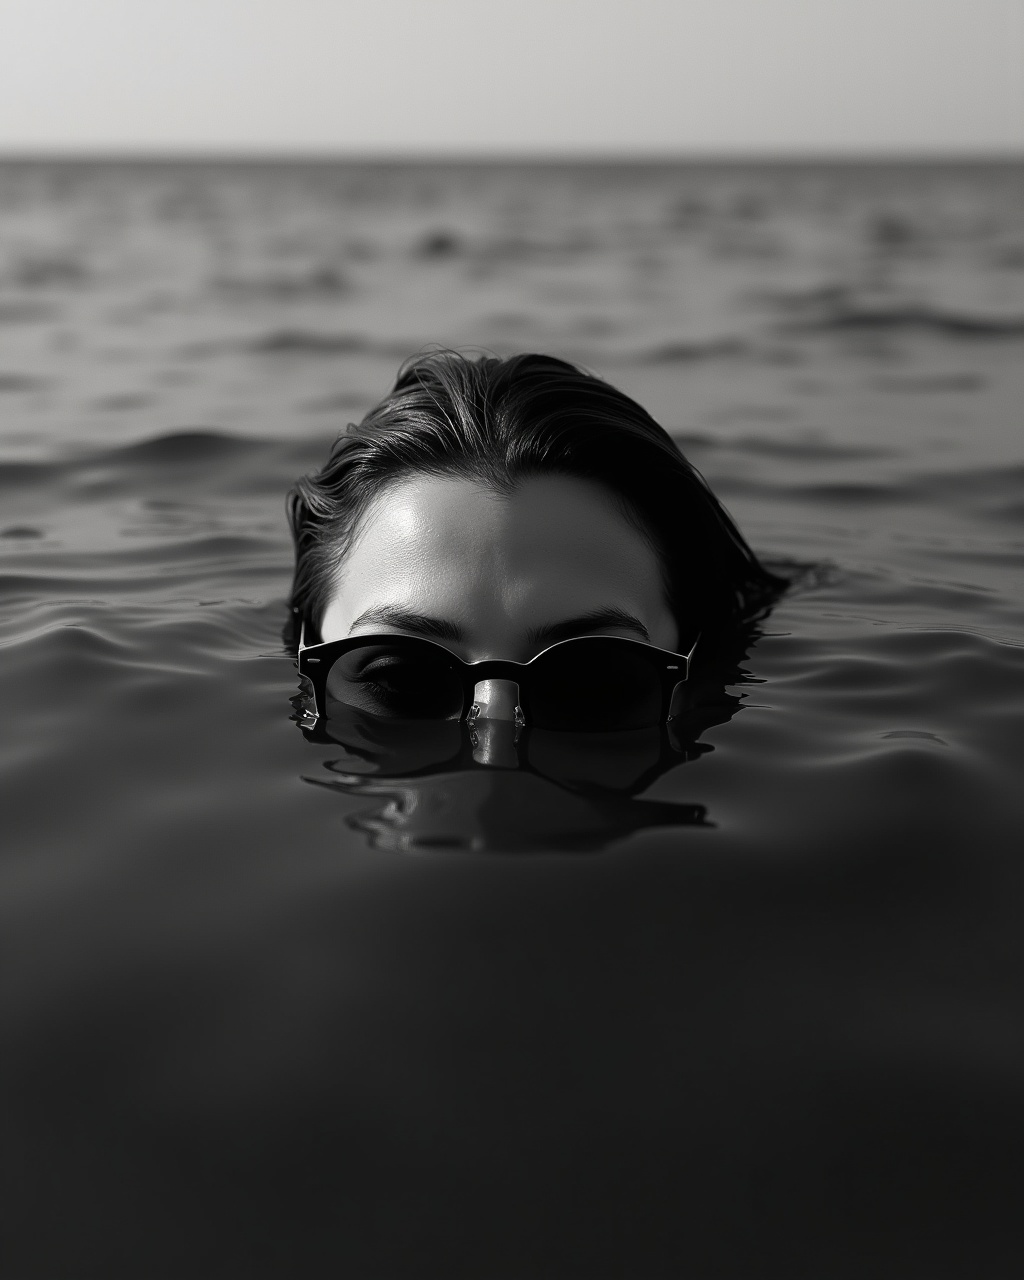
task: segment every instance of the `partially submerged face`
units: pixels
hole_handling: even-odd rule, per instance
[[[337,572],[320,628],[324,642],[359,635],[389,633],[424,637],[441,643],[469,662],[495,657],[525,662],[556,641],[587,635],[621,636],[675,651],[679,638],[656,552],[609,492],[595,482],[564,476],[540,476],[523,481],[509,496],[501,495],[470,479],[420,475],[392,484],[374,499],[360,524],[354,543]]]

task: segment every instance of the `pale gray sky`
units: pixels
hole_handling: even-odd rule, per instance
[[[954,152],[1024,150],[1024,0],[0,0],[0,151],[326,151],[347,153]]]

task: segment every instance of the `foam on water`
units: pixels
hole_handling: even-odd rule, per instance
[[[1024,1265],[1019,1209],[1024,1163],[1024,991],[1021,763],[1024,755],[1022,170],[1017,166],[533,167],[66,165],[0,164],[0,772],[4,841],[0,872],[0,1081],[10,1105],[0,1159],[9,1275],[646,1276],[1002,1276]],[[283,493],[389,385],[399,360],[429,342],[548,351],[582,361],[647,404],[722,494],[754,546],[794,583],[744,654],[703,677],[690,718],[674,730],[598,747],[532,734],[503,756],[460,731],[387,743],[359,724],[331,735],[301,730],[295,670],[280,641],[291,566]]]

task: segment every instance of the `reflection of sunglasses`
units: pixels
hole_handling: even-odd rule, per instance
[[[308,646],[304,645],[304,628],[298,651],[298,670],[312,684],[318,716],[326,716],[331,701],[377,716],[408,720],[473,720],[475,689],[481,681],[508,680],[518,685],[518,702],[524,723],[540,729],[601,731],[645,728],[669,718],[675,689],[686,680],[697,641],[687,654],[678,654],[627,638],[595,636],[578,637],[554,644],[525,663],[492,659],[468,664],[439,643],[402,635],[362,636]]]
[[[676,717],[667,724],[620,732],[565,732],[518,728],[509,723],[471,726],[468,722],[387,720],[335,704],[330,718],[296,717],[305,737],[312,744],[341,747],[344,755],[324,761],[324,768],[340,781],[309,778],[305,780],[348,789],[395,779],[409,786],[432,778],[479,771],[532,773],[576,794],[635,795],[669,770],[712,749],[697,741],[687,716]]]

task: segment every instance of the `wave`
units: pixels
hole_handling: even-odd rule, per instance
[[[439,228],[424,233],[415,245],[413,252],[415,257],[428,260],[445,259],[462,255],[465,251],[465,244],[460,234],[448,228]]]
[[[47,386],[47,380],[30,375],[17,372],[0,372],[0,393],[21,393],[39,390]]]
[[[0,529],[0,538],[15,540],[32,540],[44,537],[44,532],[35,526],[25,525],[12,525]]]
[[[682,364],[735,358],[748,354],[751,345],[744,339],[728,336],[706,340],[671,340],[639,350],[634,356],[635,362],[643,364]]]
[[[898,628],[872,634],[869,629],[852,644],[850,639],[827,641],[777,635],[757,652],[759,674],[767,678],[756,699],[791,712],[805,732],[796,735],[814,743],[813,757],[819,768],[835,762],[837,757],[873,755],[893,749],[880,744],[915,739],[940,741],[975,759],[983,748],[998,757],[1019,753],[1019,727],[1024,714],[1024,646],[989,638],[968,630],[929,628]]]
[[[787,330],[800,333],[856,331],[876,332],[897,331],[914,331],[966,338],[1015,338],[1024,336],[1024,314],[998,314],[945,308],[931,304],[906,302],[876,303],[857,298],[855,291],[844,285],[826,285],[808,291],[760,293],[759,297],[791,318],[784,325]]]
[[[78,288],[89,281],[89,273],[87,266],[76,258],[51,256],[30,257],[16,263],[11,274],[15,285],[29,289]]]
[[[363,335],[351,333],[334,333],[309,330],[280,329],[253,339],[246,344],[246,349],[255,354],[287,354],[318,355],[363,354],[370,348],[369,340]]]
[[[429,344],[424,339],[410,339],[406,341],[384,340],[357,332],[344,332],[299,328],[278,328],[249,337],[216,339],[190,343],[180,349],[180,354],[192,359],[234,354],[281,357],[330,357],[364,355],[401,361]]]
[[[876,446],[862,446],[815,440],[794,440],[761,435],[745,435],[741,437],[719,438],[708,433],[672,432],[673,438],[684,452],[688,449],[812,462],[844,462],[860,460],[878,460],[893,457],[896,451]]]
[[[97,461],[108,464],[122,462],[131,464],[138,461],[162,464],[192,463],[251,454],[267,449],[269,443],[252,437],[231,435],[209,428],[191,428],[159,435],[100,453]]]
[[[25,500],[34,491],[43,507],[54,508],[70,501],[97,500],[114,496],[152,496],[153,486],[180,485],[183,470],[190,470],[201,490],[203,483],[230,476],[228,464],[255,464],[275,451],[288,453],[279,443],[202,429],[186,429],[119,446],[94,448],[76,454],[45,460],[11,460],[0,463],[0,491]]]
[[[785,442],[757,436],[717,442],[701,435],[676,435],[681,447],[723,454],[723,472],[714,483],[725,492],[851,506],[883,503],[931,505],[943,511],[954,507],[961,512],[984,517],[990,514],[1008,525],[1008,532],[1020,535],[1010,513],[1019,510],[1024,484],[1024,463],[1014,465],[967,467],[947,470],[892,468],[884,478],[870,477],[801,480],[792,468],[746,474],[729,472],[731,454],[806,463],[866,461],[883,461],[896,456],[895,451],[798,441]]]
[[[819,317],[804,328],[827,330],[917,330],[960,337],[983,338],[1012,338],[1024,336],[1024,316],[997,316],[944,310],[926,306],[905,306],[888,308],[848,307]]]
[[[347,278],[333,266],[322,266],[293,274],[218,277],[212,283],[214,289],[224,295],[246,301],[264,299],[275,301],[301,300],[306,298],[339,297],[351,292],[351,285]]]
[[[61,473],[60,463],[29,461],[13,461],[0,461],[0,491],[9,490],[16,493],[23,490],[27,487],[49,479]]]
[[[230,581],[241,585],[287,577],[291,553],[283,507],[284,494],[297,476],[322,461],[326,442],[318,436],[281,441],[195,429],[163,434],[123,445],[93,449],[46,461],[0,462],[0,493],[6,519],[0,527],[0,593],[7,602],[86,594],[98,600],[133,590],[156,595],[203,583],[202,593],[228,591]]]
[[[46,322],[53,319],[58,312],[51,303],[36,299],[0,302],[0,324],[13,326]]]
[[[887,376],[878,379],[876,384],[881,390],[901,393],[942,395],[979,392],[985,389],[987,381],[982,375],[971,372],[914,376]]]

